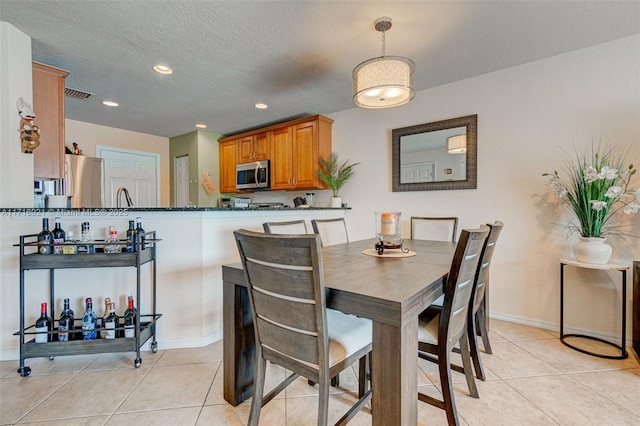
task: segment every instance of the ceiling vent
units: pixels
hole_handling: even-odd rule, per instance
[[[76,99],[81,100],[85,100],[94,95],[94,94],[86,92],[71,88],[65,87],[65,96]]]

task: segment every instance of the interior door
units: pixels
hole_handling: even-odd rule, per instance
[[[175,206],[180,207],[189,206],[189,155],[185,155],[175,158],[175,186],[176,190],[175,199]]]
[[[96,156],[104,158],[105,200],[105,207],[117,207],[116,195],[119,188],[123,187],[127,189],[135,207],[158,207],[159,192],[159,154],[129,150],[117,148],[96,146]],[[125,196],[121,195],[120,207],[126,207]]]

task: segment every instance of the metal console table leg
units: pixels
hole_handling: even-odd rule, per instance
[[[588,264],[566,259],[560,259],[560,339],[563,344],[573,349],[583,353],[602,358],[613,359],[625,359],[629,356],[626,347],[626,272],[630,265],[611,263],[604,265],[598,265]],[[609,270],[620,271],[622,275],[622,326],[621,345],[616,344],[597,337],[574,333],[564,334],[564,269],[565,265],[589,269]],[[621,355],[610,355],[595,353],[575,346],[565,341],[565,337],[573,337],[584,338],[601,342],[620,350]]]

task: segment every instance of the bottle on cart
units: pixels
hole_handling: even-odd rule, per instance
[[[106,339],[105,330],[106,324],[106,320],[109,315],[110,311],[111,299],[107,297],[106,299],[105,297],[105,308],[103,316],[101,320],[101,327],[99,332],[100,338],[104,339],[105,337]]]
[[[104,250],[105,253],[120,253],[121,249],[119,243],[117,231],[113,226],[109,226],[109,235],[105,241]]]
[[[64,301],[64,307],[58,322],[58,341],[62,342],[72,340],[74,339],[74,332],[75,328],[74,321],[74,311],[70,307],[70,302],[67,297]]]
[[[60,217],[55,217],[55,224],[54,228],[52,232],[53,248],[53,254],[63,254],[63,244],[66,239],[66,235],[65,231],[61,227],[61,222]]]
[[[134,300],[132,296],[128,296],[128,307],[124,314],[124,338],[134,338],[135,336],[136,315],[137,311],[134,304]]]
[[[86,302],[86,309],[82,319],[82,332],[83,340],[96,340],[96,328],[97,318],[93,310],[92,299],[87,297]]]
[[[145,232],[141,224],[141,217],[136,217],[136,240],[140,242],[140,246],[143,251],[145,248],[145,239],[144,234]]]
[[[42,231],[37,235],[38,249],[38,253],[43,254],[52,254],[52,245],[51,247],[52,239],[52,234],[49,230],[49,222],[48,218],[42,218]]]
[[[126,252],[130,253],[135,252],[135,244],[136,236],[135,221],[133,220],[129,220],[129,227],[127,231],[126,232],[127,244],[126,248]]]
[[[35,324],[35,332],[37,333],[35,336],[35,343],[45,343],[53,341],[53,320],[48,316],[47,309],[47,303],[41,303],[41,313],[40,318],[38,318]]]
[[[81,229],[81,235],[80,244],[79,244],[76,252],[86,254],[91,254],[95,253],[95,248],[93,244],[91,244],[90,226],[89,222],[83,222]]]
[[[74,238],[74,234],[72,230],[67,231],[67,237],[66,241],[72,244],[64,244],[62,250],[63,254],[76,254],[77,252],[77,248],[76,241]]]
[[[115,312],[115,303],[111,302],[110,305],[110,311],[108,316],[105,320],[105,327],[104,333],[105,339],[116,339],[116,329],[118,325],[118,318]]]

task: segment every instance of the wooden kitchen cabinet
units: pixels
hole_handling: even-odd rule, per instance
[[[236,167],[238,156],[238,152],[237,139],[223,142],[219,142],[220,180],[219,178],[220,185],[220,193],[236,193]]]
[[[230,136],[219,139],[220,147],[220,180],[221,192],[226,193],[238,192],[235,187],[235,165],[252,161],[270,160],[271,189],[280,190],[328,189],[326,185],[317,177],[320,157],[326,158],[330,155],[332,147],[331,135],[333,120],[320,115],[315,115],[258,129],[240,134]]]
[[[64,81],[68,73],[67,71],[36,62],[32,62],[33,107],[36,117],[33,122],[39,127],[41,145],[33,152],[34,160],[34,178],[60,179],[64,177],[65,127],[65,102],[64,95],[65,85]]]
[[[316,189],[325,189],[326,185],[316,176],[320,157],[327,158],[331,152],[331,128],[333,120],[320,116],[314,116],[306,119],[297,120],[287,127],[271,131],[271,163],[272,177],[271,188],[289,190]]]
[[[268,160],[270,157],[270,149],[269,132],[261,132],[253,135],[248,135],[237,140],[238,148],[238,163],[244,163],[253,161]]]

